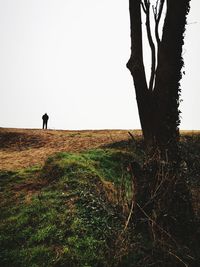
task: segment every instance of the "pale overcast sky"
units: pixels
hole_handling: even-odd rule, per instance
[[[130,38],[128,0],[0,0],[0,90],[1,94],[0,105],[0,127],[41,128],[42,122],[41,116],[46,112],[50,115],[49,125],[50,129],[136,129],[140,126],[132,78],[126,66],[130,53]],[[183,101],[181,105],[182,117],[181,129],[200,129],[199,107],[200,87],[200,65],[196,65],[200,62],[200,0],[192,0],[186,35],[184,51],[185,65],[185,75],[182,82],[182,97]]]

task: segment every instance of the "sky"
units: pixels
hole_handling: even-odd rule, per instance
[[[139,129],[140,125],[132,77],[125,66],[130,56],[130,30],[128,0],[16,0],[0,0],[0,127],[29,128],[42,128],[42,115],[47,112],[49,116],[49,129],[68,129],[72,130],[91,129]],[[200,0],[192,0],[186,33],[183,51],[185,63],[184,74],[181,84],[182,91],[181,116],[181,129],[195,130],[200,128],[200,107],[199,103],[200,93],[200,76],[198,62],[200,62]],[[145,45],[144,50],[145,56],[149,57],[149,48]]]

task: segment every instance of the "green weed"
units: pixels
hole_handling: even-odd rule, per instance
[[[0,173],[2,194],[0,230],[1,231],[0,244],[1,249],[0,258],[1,266],[74,266],[78,267],[87,266],[111,266],[115,260],[113,258],[115,246],[115,241],[123,230],[125,217],[120,214],[118,205],[113,201],[109,201],[107,189],[104,182],[109,181],[111,186],[120,184],[120,180],[131,157],[128,153],[122,153],[118,151],[100,149],[78,154],[59,153],[47,160],[44,166],[41,170],[37,167],[32,168],[11,173]],[[127,179],[131,180],[127,172],[126,173]]]

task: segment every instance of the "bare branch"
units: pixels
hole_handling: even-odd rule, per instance
[[[156,8],[156,10],[154,14],[155,22],[155,34],[158,47],[160,43],[159,30],[159,24],[163,10],[165,0],[160,0],[160,2],[157,1],[156,4],[155,10]],[[158,3],[160,3],[159,8],[158,10]]]
[[[150,19],[150,2],[148,0],[144,0],[144,2],[146,9],[146,25],[147,35],[149,43],[151,50],[151,74],[149,84],[149,90],[152,91],[153,89],[154,80],[155,76],[155,70],[156,60],[155,47],[152,36],[151,32]]]
[[[141,0],[141,5],[144,12],[145,13],[146,13],[146,9],[144,4]]]
[[[173,256],[186,267],[189,267],[189,265],[184,262],[180,257],[173,252],[169,250],[168,253]]]
[[[159,0],[157,0],[156,3],[155,7],[153,4],[152,8],[154,16],[155,21],[156,21],[158,12],[158,6]]]
[[[150,4],[149,0],[144,0],[144,3],[146,10],[149,8]]]
[[[169,233],[164,229],[154,220],[149,216],[141,206],[137,203],[136,204],[136,205],[141,211],[148,219],[148,220],[154,224],[162,233],[169,237],[169,239],[173,241],[175,245],[178,245],[176,240],[172,237],[170,233]]]

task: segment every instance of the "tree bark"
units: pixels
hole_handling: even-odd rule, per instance
[[[148,87],[144,68],[142,47],[141,6],[141,0],[129,0],[131,34],[131,55],[127,65],[133,77],[141,125],[145,142],[146,142],[147,146],[156,146],[162,151],[164,151],[172,149],[171,155],[176,153],[177,147],[177,143],[179,136],[179,132],[178,128],[180,123],[179,114],[179,104],[180,86],[179,82],[181,78],[181,69],[183,65],[182,50],[186,21],[186,17],[188,13],[190,0],[167,0],[167,10],[164,23],[162,40],[158,41],[158,50],[157,67],[155,77],[155,84],[153,89]],[[161,3],[161,12],[163,9],[163,5],[164,1],[162,0]],[[157,36],[158,34],[158,25],[156,25]],[[158,22],[159,23],[161,14],[159,13]],[[151,76],[151,88],[152,86],[152,74]]]
[[[174,151],[173,146],[175,146],[179,136],[179,132],[178,128],[180,123],[179,112],[180,81],[182,76],[181,71],[183,66],[182,51],[182,47],[184,43],[184,34],[186,22],[186,17],[189,11],[189,4],[190,0],[167,0],[167,11],[164,23],[163,32],[163,36],[159,46],[158,55],[158,66],[157,66],[155,83],[154,94],[155,103],[157,111],[155,115],[156,124],[155,127],[155,137],[158,144],[165,149],[170,148]]]
[[[129,0],[130,19],[131,29],[131,56],[127,64],[127,66],[131,73],[133,77],[135,88],[137,102],[138,106],[138,110],[141,124],[143,135],[147,143],[152,144],[153,139],[152,126],[151,120],[149,120],[149,114],[151,113],[152,107],[150,103],[151,101],[151,94],[148,89],[145,72],[143,60],[142,39],[141,15],[141,11],[140,0]]]

